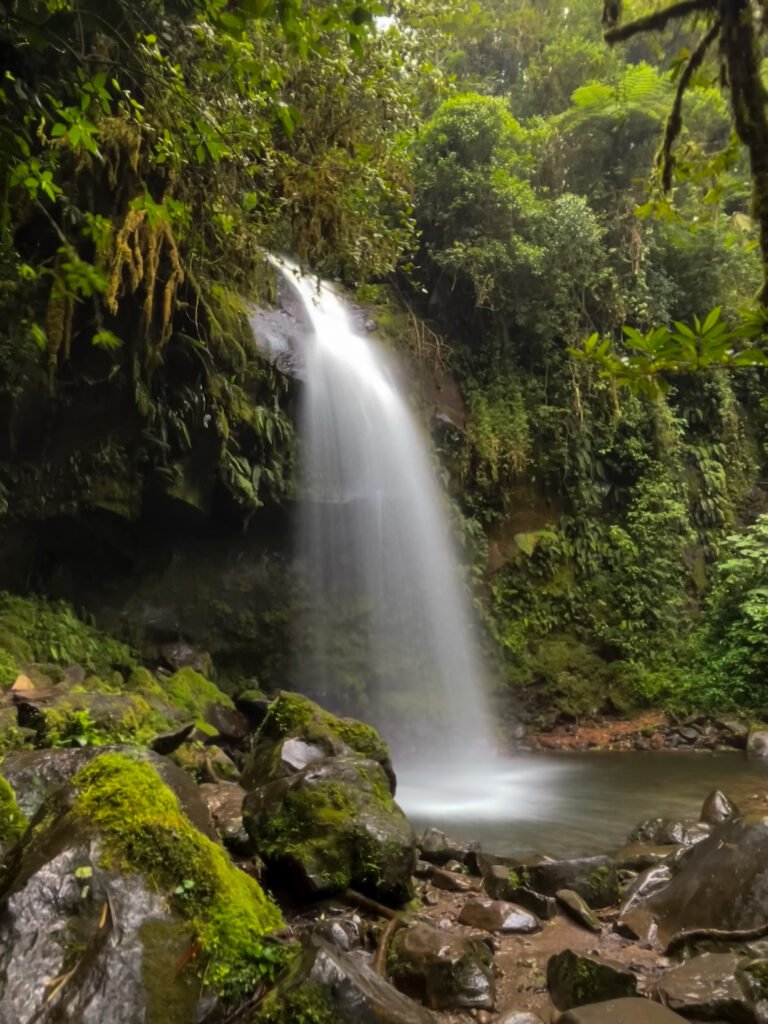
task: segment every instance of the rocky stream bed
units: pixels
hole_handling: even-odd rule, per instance
[[[19,675],[0,700],[0,738],[0,1024],[436,1024],[440,1021],[485,1024],[584,1024],[691,1021],[757,1024],[768,1022],[768,825],[762,792],[740,810],[720,791],[705,795],[699,820],[673,821],[652,817],[638,825],[621,849],[590,857],[513,859],[451,839],[433,828],[418,838],[394,799],[396,780],[386,746],[371,726],[335,717],[296,693],[246,694],[234,702],[190,666],[158,675],[137,668],[110,683],[77,670],[37,666]],[[768,749],[764,735],[727,724],[718,726],[757,755]],[[692,738],[714,736],[706,726],[672,724]]]

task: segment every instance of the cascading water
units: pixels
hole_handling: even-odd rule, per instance
[[[374,721],[392,746],[401,780],[400,799],[408,809],[409,778],[416,780],[420,770],[429,774],[431,794],[443,782],[451,804],[465,802],[477,809],[478,791],[486,792],[495,763],[483,668],[472,635],[472,623],[428,449],[382,352],[354,326],[352,317],[332,288],[301,275],[290,265],[278,264],[301,298],[311,329],[302,357],[305,368],[304,408],[301,425],[303,498],[301,508],[299,563],[307,588],[307,610],[298,640],[301,683],[332,708],[341,694],[358,696],[356,711]]]

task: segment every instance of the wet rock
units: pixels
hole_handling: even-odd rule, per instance
[[[185,772],[164,757],[144,749],[125,746],[89,747],[74,749],[52,749],[16,751],[6,756],[2,763],[2,773],[16,793],[19,806],[26,816],[32,818],[49,795],[71,779],[78,771],[103,753],[119,753],[134,760],[147,763],[156,770],[164,782],[177,796],[184,812],[198,829],[209,838],[216,840],[217,834],[209,812],[199,793],[198,788]]]
[[[469,875],[438,868],[432,870],[431,878],[432,884],[437,888],[444,891],[463,892],[469,892],[478,891],[481,887],[481,879],[473,877]]]
[[[680,847],[676,845],[651,846],[643,844],[634,844],[622,848],[613,856],[618,869],[627,869],[642,871],[652,866],[663,862]]]
[[[542,1024],[542,1019],[537,1014],[526,1011],[510,1010],[502,1013],[498,1019],[497,1024]]]
[[[552,898],[559,889],[568,889],[574,891],[592,907],[606,907],[617,902],[619,893],[616,866],[612,859],[602,856],[596,856],[559,861],[544,862],[536,864],[522,865],[514,870],[521,885]],[[516,896],[513,901],[521,902]]]
[[[570,1010],[558,1019],[558,1024],[683,1024],[684,1018],[678,1014],[658,1004],[642,998],[626,998],[606,1001],[584,1006]]]
[[[256,852],[255,844],[246,831],[243,822],[242,807],[246,792],[237,783],[224,781],[215,783],[203,783],[198,788],[199,794],[209,810],[217,832],[224,845],[234,853],[244,856],[248,856]]]
[[[327,758],[287,777],[278,779],[249,793],[243,805],[244,824],[276,884],[289,886],[302,895],[315,896],[355,888],[387,903],[399,905],[412,898],[411,877],[416,862],[414,833],[403,813],[391,797],[388,780],[379,762],[353,757]]]
[[[303,1020],[332,1020],[338,1024],[436,1024],[436,1018],[427,1009],[400,992],[381,977],[356,953],[348,954],[334,948],[321,938],[314,937],[308,941],[287,975],[261,1004],[255,1016],[249,1018],[250,1024],[271,1024],[275,1021],[297,1022]]]
[[[443,866],[452,859],[464,864],[472,851],[470,844],[462,843],[450,838],[437,828],[428,828],[418,840],[418,845],[422,859],[438,865]]]
[[[515,903],[535,914],[539,918],[547,920],[554,918],[557,913],[557,902],[552,896],[546,896],[520,884],[519,875],[515,869],[511,869],[505,865],[489,865],[484,871],[483,880],[484,887],[490,898]]]
[[[623,900],[619,908],[619,917],[623,916],[646,901],[650,896],[662,889],[668,884],[673,874],[671,866],[667,864],[659,864],[648,868],[639,875],[629,885],[625,891]]]
[[[755,729],[749,732],[746,745],[747,756],[756,759],[763,759],[768,758],[768,729]]]
[[[629,835],[627,841],[630,845],[639,843],[654,846],[680,845],[689,846],[701,841],[709,834],[710,828],[706,823],[689,820],[680,821],[661,818],[655,818],[641,822]]]
[[[434,865],[427,861],[419,859],[416,863],[413,874],[416,878],[423,879],[429,879],[431,876],[434,869]]]
[[[677,932],[699,928],[748,929],[763,925],[768,918],[768,818],[752,817],[732,818],[715,827],[711,835],[688,851],[669,883],[642,903],[642,908],[651,914],[658,927],[659,942],[666,944]]]
[[[396,782],[387,746],[373,727],[352,719],[338,718],[299,694],[281,692],[271,703],[260,727],[254,747],[244,766],[240,782],[248,790],[301,770],[325,757],[346,757],[353,755],[378,762],[384,772],[393,794]]]
[[[473,899],[466,902],[462,908],[458,918],[458,923],[492,932],[509,933],[528,933],[540,930],[541,924],[536,916],[518,905],[506,902],[483,899]]]
[[[729,719],[719,719],[714,724],[717,729],[720,730],[720,739],[729,745],[738,749],[745,749],[750,729],[748,723],[740,719]]]
[[[493,1009],[495,997],[494,970],[490,950],[484,942],[451,934],[423,923],[418,923],[397,933],[391,943],[388,961],[388,970],[397,988],[433,1009]]]
[[[178,729],[158,735],[149,745],[151,750],[162,756],[167,756],[173,753],[184,743],[188,740],[196,728],[194,722],[191,722]]]
[[[715,790],[705,798],[699,820],[711,826],[717,825],[729,818],[737,816],[739,812],[736,807],[722,791]]]
[[[557,901],[566,911],[571,918],[591,931],[599,934],[602,930],[602,925],[593,911],[579,895],[570,889],[557,890],[556,897]]]
[[[332,946],[344,952],[349,952],[363,948],[363,922],[359,915],[353,914],[335,918],[324,918],[317,922],[312,933],[324,940]]]
[[[253,731],[258,729],[268,714],[271,702],[266,696],[253,696],[246,694],[235,698],[234,702],[237,709],[246,716]]]
[[[546,971],[547,985],[553,1002],[558,1009],[565,1010],[591,1003],[636,995],[637,983],[635,976],[623,966],[589,956],[579,954],[567,949],[549,958]]]
[[[250,724],[248,718],[242,713],[236,709],[214,704],[209,704],[206,709],[205,719],[208,724],[215,729],[220,739],[232,743],[240,743],[250,735]]]
[[[178,803],[146,760],[138,763],[123,756],[99,754],[71,784],[64,784],[51,794],[5,865],[0,903],[0,1020],[22,1024],[136,1024],[151,1020],[180,1024],[202,1019],[216,1009],[221,991],[215,988],[229,972],[251,972],[254,984],[267,962],[259,966],[251,949],[231,943],[232,931],[218,923],[231,902],[237,900],[238,924],[259,944],[268,932],[282,926],[280,916],[257,885],[228,863],[220,847],[201,836],[179,812]],[[207,936],[196,957],[192,954],[201,932],[200,923],[205,923]],[[191,913],[179,892],[194,894],[185,898],[199,900]]]
[[[738,972],[739,958],[732,954],[714,954],[708,953],[696,957],[665,974],[656,986],[659,997],[668,1007],[684,1016],[705,1020],[719,1020],[742,1024],[755,1024],[756,1017],[752,1000]]]

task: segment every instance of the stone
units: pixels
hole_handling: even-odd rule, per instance
[[[352,755],[378,762],[385,774],[392,794],[395,790],[396,781],[387,746],[373,727],[356,720],[336,717],[302,695],[281,691],[270,704],[256,736],[252,750],[243,768],[240,783],[248,790],[302,770],[326,757],[348,757]]]
[[[526,1011],[508,1010],[500,1015],[496,1024],[543,1024],[541,1017],[534,1013]]]
[[[188,775],[166,758],[145,749],[125,746],[62,749],[26,750],[9,753],[2,762],[1,772],[15,791],[19,807],[30,820],[50,795],[67,782],[82,768],[103,753],[118,753],[137,761],[147,763],[157,771],[163,781],[177,796],[184,812],[195,827],[210,839],[217,840],[218,836],[212,819],[196,785]]]
[[[434,869],[434,865],[426,860],[417,859],[413,874],[416,878],[423,879],[429,879],[431,876]]]
[[[337,918],[324,917],[317,922],[313,930],[313,934],[319,936],[331,945],[344,952],[349,952],[363,947],[363,923],[361,917],[357,914],[348,914]]]
[[[654,846],[643,844],[633,844],[622,848],[613,856],[618,869],[629,869],[637,871],[643,871],[652,866],[660,863],[676,852],[679,847],[675,845]]]
[[[747,741],[750,730],[750,726],[746,721],[739,719],[724,718],[715,721],[714,726],[721,731],[721,740],[731,746],[742,750],[746,748]]]
[[[188,740],[196,728],[194,722],[191,722],[178,729],[168,732],[160,734],[153,739],[149,745],[150,749],[163,756],[167,756],[173,753],[184,743]]]
[[[658,1004],[642,998],[624,998],[586,1005],[570,1010],[558,1019],[558,1024],[683,1024],[685,1019],[678,1014]]]
[[[336,1024],[437,1024],[437,1018],[428,1010],[395,988],[374,971],[359,953],[346,953],[332,946],[319,936],[312,936],[304,945],[301,953],[286,975],[260,1005],[255,1015],[248,1018],[250,1024],[277,1021],[294,1022],[316,1020],[332,1020]]]
[[[619,896],[618,881],[615,863],[610,857],[595,856],[558,861],[549,861],[518,866],[514,871],[521,885],[552,898],[559,889],[568,889],[577,893],[594,909],[616,904]],[[512,901],[521,902],[515,895]]]
[[[438,865],[443,866],[449,861],[454,859],[464,864],[472,850],[470,844],[462,843],[450,838],[444,833],[435,827],[426,829],[418,841],[418,845],[422,859]]]
[[[220,839],[229,850],[242,856],[249,856],[256,852],[256,846],[244,827],[243,820],[242,807],[246,792],[238,783],[223,781],[215,783],[203,783],[197,788],[210,813]]]
[[[323,759],[287,777],[279,778],[247,794],[243,807],[244,824],[276,885],[290,888],[296,896],[314,897],[331,894],[352,887],[383,902],[398,906],[413,898],[411,877],[416,861],[415,836],[404,814],[391,797],[389,781],[380,763],[350,756]]]
[[[248,718],[241,712],[233,708],[211,703],[207,705],[205,713],[205,721],[217,731],[217,737],[230,743],[240,743],[248,738],[250,731],[250,724]]]
[[[557,903],[553,897],[543,895],[519,884],[519,878],[515,870],[501,864],[495,864],[485,868],[483,876],[483,884],[488,895],[494,899],[515,903],[535,914],[542,919],[548,920],[554,918],[557,913]]]
[[[643,903],[652,895],[665,887],[672,878],[672,868],[667,864],[658,864],[648,868],[636,877],[626,888],[622,902],[619,908],[619,914],[620,918]]]
[[[738,810],[725,794],[717,789],[708,795],[704,801],[700,816],[700,821],[713,826],[739,814]]]
[[[432,884],[438,889],[445,891],[462,892],[468,892],[479,891],[482,884],[481,879],[473,877],[469,875],[438,868],[434,868],[431,875]]]
[[[393,982],[398,989],[435,1010],[452,1009],[492,1009],[495,1001],[495,979],[491,952],[484,942],[437,929],[425,923],[417,923],[396,933],[391,943],[387,966]]]
[[[586,1004],[636,995],[637,981],[632,972],[619,965],[567,949],[550,957],[547,963],[546,976],[550,996],[555,1006],[562,1011]]]
[[[689,820],[676,820],[660,818],[646,820],[638,824],[626,840],[629,845],[640,843],[654,846],[677,845],[689,846],[701,841],[710,833],[710,827],[706,823]]]
[[[733,1024],[755,1024],[756,1018],[752,1001],[738,970],[740,958],[732,953],[715,954],[706,952],[667,972],[657,984],[656,990],[663,1003],[683,1016],[709,1020],[723,1020]]]
[[[540,930],[542,924],[535,915],[521,907],[511,903],[486,899],[471,899],[464,904],[458,917],[458,923],[492,932],[498,932],[503,934],[516,933],[528,933]]]
[[[17,676],[10,688],[12,693],[24,696],[34,695],[36,691],[36,687],[28,675],[22,673]]]
[[[728,819],[714,828],[710,836],[689,850],[668,883],[641,903],[641,907],[651,914],[657,926],[659,940],[664,946],[677,933],[684,930],[711,928],[726,930],[743,930],[762,926],[768,918],[768,818],[753,815]]]
[[[754,729],[748,733],[746,746],[747,756],[754,759],[763,759],[768,758],[768,730],[764,729]]]
[[[569,916],[592,932],[601,933],[602,929],[601,923],[594,912],[580,896],[572,890],[562,889],[555,894],[557,901],[566,911]]]

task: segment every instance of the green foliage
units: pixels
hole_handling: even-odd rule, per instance
[[[0,591],[0,642],[11,657],[22,663],[34,661],[67,665],[78,664],[92,673],[107,675],[114,668],[129,668],[135,665],[135,656],[127,646],[100,632],[77,617],[71,607],[63,602],[49,602],[40,598],[24,598]]]
[[[0,845],[11,844],[20,838],[26,830],[28,823],[26,817],[17,805],[14,791],[5,779],[0,776]]]
[[[280,913],[254,880],[231,864],[224,850],[196,830],[183,814],[175,795],[164,785],[152,767],[116,754],[103,754],[81,769],[72,780],[78,794],[72,813],[87,826],[99,830],[107,859],[125,869],[138,871],[168,897],[174,909],[190,922],[201,952],[198,968],[205,984],[224,997],[235,1000],[249,994],[259,982],[272,980],[288,956],[285,950],[271,942],[269,936],[283,927]]]

